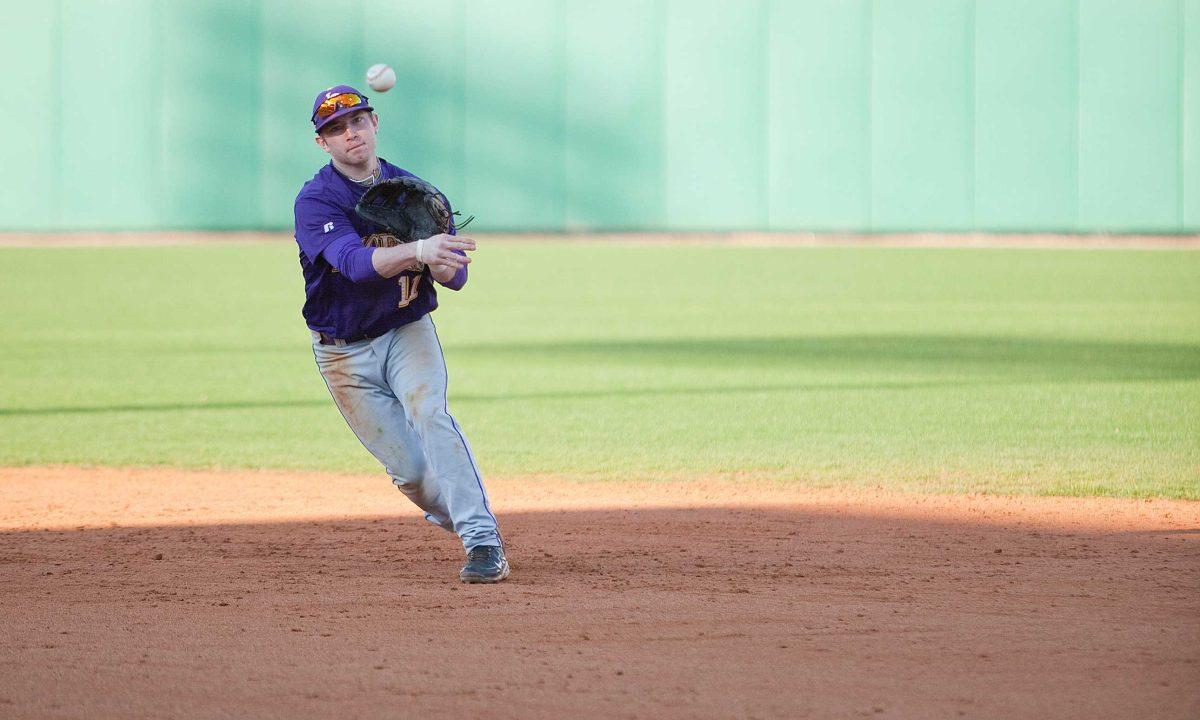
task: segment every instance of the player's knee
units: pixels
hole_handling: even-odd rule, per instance
[[[403,402],[414,425],[418,425],[444,411],[445,406],[444,395],[441,389],[422,383],[405,393]]]
[[[415,425],[415,429],[424,442],[433,443],[453,437],[456,433],[455,424],[451,416],[446,411],[444,405],[440,408],[432,411],[423,417],[421,421]]]

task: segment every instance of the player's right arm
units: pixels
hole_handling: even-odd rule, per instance
[[[458,268],[466,265],[470,259],[454,250],[466,251],[476,249],[472,239],[445,234],[436,235],[417,243],[408,243],[386,248],[366,247],[344,211],[335,204],[318,196],[300,195],[295,204],[296,238],[309,260],[314,263],[321,258],[352,282],[368,282],[393,277],[421,262],[429,264],[445,264]]]
[[[382,279],[374,269],[372,259],[373,248],[366,247],[344,211],[334,203],[316,194],[301,193],[295,203],[295,237],[301,249],[310,262],[315,264],[322,259],[346,278],[354,282],[362,282]]]
[[[421,241],[381,248],[364,246],[358,234],[350,234],[329,242],[321,252],[322,256],[345,277],[356,283],[391,278],[423,262],[432,266],[450,266],[453,272],[469,263],[470,259],[454,250],[473,250],[475,246],[471,239],[442,234]]]
[[[416,242],[407,243],[387,248],[376,248],[371,260],[375,270],[382,277],[393,277],[417,262],[422,262],[428,265],[450,266],[457,270],[470,262],[470,258],[456,251],[467,252],[475,249],[475,242],[470,238],[442,233]]]

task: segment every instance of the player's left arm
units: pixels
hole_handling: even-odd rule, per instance
[[[446,288],[457,291],[462,289],[467,282],[468,274],[466,263],[457,268],[448,264],[431,264],[429,268],[431,277]],[[447,208],[450,212],[450,226],[447,234],[456,235],[457,231],[454,221],[453,209],[444,194],[439,193]],[[465,252],[458,250],[454,250],[455,253],[465,256]]]
[[[451,290],[461,290],[466,283],[468,275],[467,268],[465,264],[458,268],[447,264],[431,264],[429,267],[430,274],[438,283]],[[454,250],[455,253],[466,255],[462,251]]]

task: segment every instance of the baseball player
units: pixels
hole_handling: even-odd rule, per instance
[[[352,87],[341,84],[318,93],[311,114],[317,145],[332,157],[302,188],[295,201],[295,233],[307,293],[302,314],[311,330],[316,363],[339,410],[359,440],[383,465],[396,486],[425,513],[427,520],[461,537],[468,558],[459,575],[463,582],[492,583],[504,580],[510,572],[497,522],[490,508],[477,464],[463,431],[447,409],[447,369],[430,313],[438,306],[435,284],[457,291],[464,286],[474,242],[451,231],[403,245],[383,227],[357,216],[353,208],[375,182],[413,175],[376,156],[378,118],[366,97]]]

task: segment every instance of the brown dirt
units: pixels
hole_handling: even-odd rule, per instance
[[[0,470],[0,718],[338,717],[655,718],[800,717],[1193,718],[1200,716],[1200,502],[908,495],[872,490],[810,490],[757,480],[714,478],[626,485],[536,477],[493,479],[489,488],[508,540],[514,576],[499,587],[463,586],[456,581],[462,553],[454,538],[422,520],[385,478],[266,472],[28,468]]]

